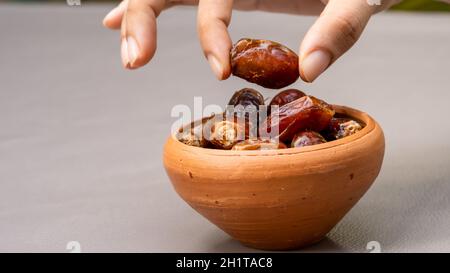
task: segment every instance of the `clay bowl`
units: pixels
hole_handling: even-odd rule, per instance
[[[164,149],[164,166],[176,191],[191,207],[231,236],[245,245],[256,249],[273,250],[297,249],[320,241],[360,199],[373,183],[381,168],[385,148],[383,132],[378,123],[365,113],[348,107],[334,106],[337,113],[352,117],[365,123],[364,130],[343,139],[309,147],[264,151],[234,151],[207,149],[189,146],[180,142],[173,137],[169,137]]]

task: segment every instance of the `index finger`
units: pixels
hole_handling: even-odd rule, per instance
[[[201,45],[205,55],[209,62],[213,71],[218,79],[221,80],[228,78],[231,70],[230,67],[229,53],[232,47],[232,43],[227,28],[230,23],[233,5],[233,0],[200,0],[198,10],[197,27]]]

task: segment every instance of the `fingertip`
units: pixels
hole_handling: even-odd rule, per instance
[[[306,82],[311,83],[315,80],[331,65],[332,59],[332,55],[326,50],[322,49],[318,49],[309,53],[305,56],[304,56],[299,64],[300,77]]]
[[[229,65],[227,62],[221,61],[217,57],[212,54],[208,54],[207,57],[206,57],[208,61],[213,72],[217,79],[221,81],[226,79],[229,78],[230,74],[230,70]]]
[[[127,41],[127,52],[129,60],[128,69],[136,69],[145,65],[152,59],[156,51],[157,43],[157,29],[156,14],[160,13],[162,5],[156,6],[150,5],[148,1],[130,1],[128,4],[121,28],[122,37]]]
[[[111,10],[104,18],[102,22],[103,26],[110,29],[116,29],[120,28],[123,16],[128,2],[126,1],[122,1],[119,5]]]
[[[231,48],[231,40],[225,27],[220,27],[216,28],[213,28],[207,31],[203,31],[200,35],[200,42],[205,56],[209,63],[211,68],[215,75],[218,80],[225,80],[230,76],[231,72],[231,67],[230,60],[229,56]]]
[[[136,39],[132,36],[128,36],[127,39],[128,48],[129,64],[127,68],[132,69],[136,69],[143,66],[149,62],[153,57],[156,50],[156,45],[151,45],[146,48],[145,47],[141,47]]]
[[[109,14],[105,16],[102,22],[102,24],[105,28],[112,29],[112,26],[110,22]]]
[[[225,71],[223,75],[223,78],[220,80],[225,80],[229,78],[231,75],[231,70],[229,69]]]
[[[230,77],[231,71],[231,67],[229,55],[232,46],[231,41],[225,26],[216,26],[211,28],[207,30],[203,30],[200,34],[200,42],[204,53],[209,63],[211,68],[215,75],[218,80],[224,80]]]
[[[197,24],[197,28],[202,49],[215,75],[218,80],[225,80],[230,76],[231,72],[229,55],[232,46],[230,37],[227,28],[231,19],[232,5],[233,0],[216,0],[214,1],[199,1]]]
[[[120,28],[122,19],[123,13],[118,14],[118,13],[116,10],[117,8],[107,14],[104,18],[102,22],[103,26],[109,29],[116,29]]]
[[[128,46],[127,40],[124,37],[121,42],[121,54],[122,66],[127,69],[130,67],[129,63]]]
[[[355,44],[363,31],[373,11],[372,7],[360,1],[354,1],[348,0],[346,1],[330,0],[321,15],[311,27],[305,36],[300,47],[299,70],[301,78],[307,82],[312,82],[320,76],[333,62],[339,58]]]

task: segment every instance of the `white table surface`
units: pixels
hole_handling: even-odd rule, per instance
[[[162,146],[175,119],[169,114],[175,104],[193,105],[193,96],[203,96],[204,103],[224,104],[235,90],[251,85],[235,77],[221,83],[216,81],[202,55],[195,30],[195,9],[177,8],[164,13],[159,18],[158,52],[152,63],[137,71],[126,71],[120,66],[118,34],[101,28],[101,20],[111,5],[87,5],[77,8],[60,5],[0,5],[0,251],[39,252],[66,252],[67,241],[79,241],[83,252],[195,252],[249,252],[254,250],[243,247],[188,207],[173,191],[162,165]],[[343,104],[364,110],[377,119],[384,129],[387,143],[385,160],[381,173],[372,188],[330,234],[326,240],[303,251],[338,251],[365,252],[368,241],[378,241],[385,252],[450,251],[450,125],[448,112],[450,100],[450,15],[389,13],[374,17],[359,43],[314,84],[297,82],[294,86],[336,104]],[[233,40],[243,37],[257,37],[277,40],[295,49],[314,18],[262,13],[235,12],[230,30]],[[265,96],[274,94],[266,90]]]

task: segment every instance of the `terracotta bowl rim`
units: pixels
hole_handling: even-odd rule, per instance
[[[175,135],[171,135],[167,141],[167,144],[177,145],[179,149],[189,152],[200,154],[215,156],[271,156],[286,155],[301,154],[329,150],[338,146],[345,145],[355,141],[368,135],[378,126],[377,122],[369,115],[362,111],[350,107],[337,105],[332,105],[337,114],[343,114],[361,121],[365,123],[365,127],[360,131],[351,136],[321,144],[305,147],[290,148],[274,150],[250,151],[242,151],[226,150],[206,148],[191,146],[183,143],[178,140]]]

